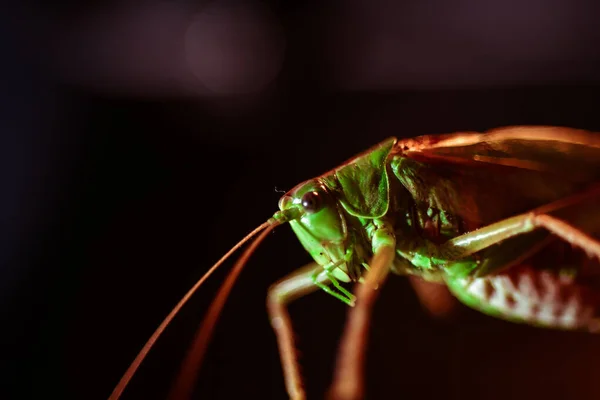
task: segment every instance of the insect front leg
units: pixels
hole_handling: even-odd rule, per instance
[[[306,398],[294,343],[294,336],[291,322],[287,308],[287,304],[320,288],[314,283],[317,278],[319,283],[326,284],[328,280],[324,274],[318,274],[324,268],[313,262],[299,269],[281,280],[270,287],[267,299],[267,307],[271,323],[276,335],[284,376],[287,391],[291,399],[301,400]]]
[[[384,225],[374,233],[373,242],[374,256],[362,284],[358,284],[355,291],[356,299],[356,306],[349,310],[348,317],[338,354],[334,379],[328,397],[332,400],[342,400],[359,399],[363,397],[364,386],[363,381],[363,368],[370,324],[371,311],[378,293],[376,289],[383,283],[391,268],[395,255],[395,247],[396,241],[392,229]]]

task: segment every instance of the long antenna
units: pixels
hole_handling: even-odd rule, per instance
[[[197,332],[196,336],[184,361],[175,382],[172,387],[168,399],[171,400],[181,400],[188,399],[191,395],[197,375],[218,318],[233,286],[243,268],[252,254],[269,233],[282,222],[277,221],[265,229],[252,243],[245,251],[236,263],[219,290]]]
[[[266,222],[262,224],[246,236],[235,245],[200,278],[197,282],[183,297],[179,302],[171,311],[151,336],[136,357],[122,377],[110,396],[108,400],[118,400],[126,387],[156,341],[180,310],[187,302],[190,298],[211,274],[238,249],[263,229],[270,228],[259,237],[264,237],[267,232],[272,230],[275,226],[280,224],[280,221],[271,218]]]

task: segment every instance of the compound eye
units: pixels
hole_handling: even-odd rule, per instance
[[[317,211],[321,208],[323,203],[323,199],[321,195],[315,191],[311,191],[313,192],[308,192],[303,195],[301,199],[301,204],[304,209],[307,213],[313,213]]]

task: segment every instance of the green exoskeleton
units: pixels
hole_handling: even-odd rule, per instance
[[[267,308],[278,342],[288,395],[295,400],[305,398],[294,345],[292,328],[286,304],[319,288],[351,306],[339,354],[330,396],[336,399],[360,398],[363,394],[362,369],[368,334],[370,311],[380,286],[389,273],[417,276],[427,281],[444,283],[456,297],[466,305],[498,318],[544,327],[571,330],[600,331],[600,288],[596,285],[600,270],[600,135],[575,129],[548,127],[512,127],[485,132],[424,136],[405,140],[389,139],[323,175],[300,184],[284,195],[274,216],[241,241],[209,271],[175,308],[144,347],[113,393],[110,399],[117,399],[157,337],[200,284],[234,251],[258,232],[262,232],[240,259],[223,285],[208,313],[171,394],[173,399],[187,398],[216,320],[235,279],[252,252],[274,227],[288,222],[314,261],[273,285],[268,293]],[[357,283],[353,291],[344,286],[348,283]]]

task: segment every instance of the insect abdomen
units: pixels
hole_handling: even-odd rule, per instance
[[[597,312],[599,303],[597,298],[587,286],[576,283],[574,276],[560,275],[548,270],[537,270],[528,266],[524,266],[509,270],[509,272],[486,277],[458,279],[447,283],[451,291],[467,305],[490,315],[503,319],[515,322],[522,322],[538,326],[571,330],[580,329],[599,330]]]

